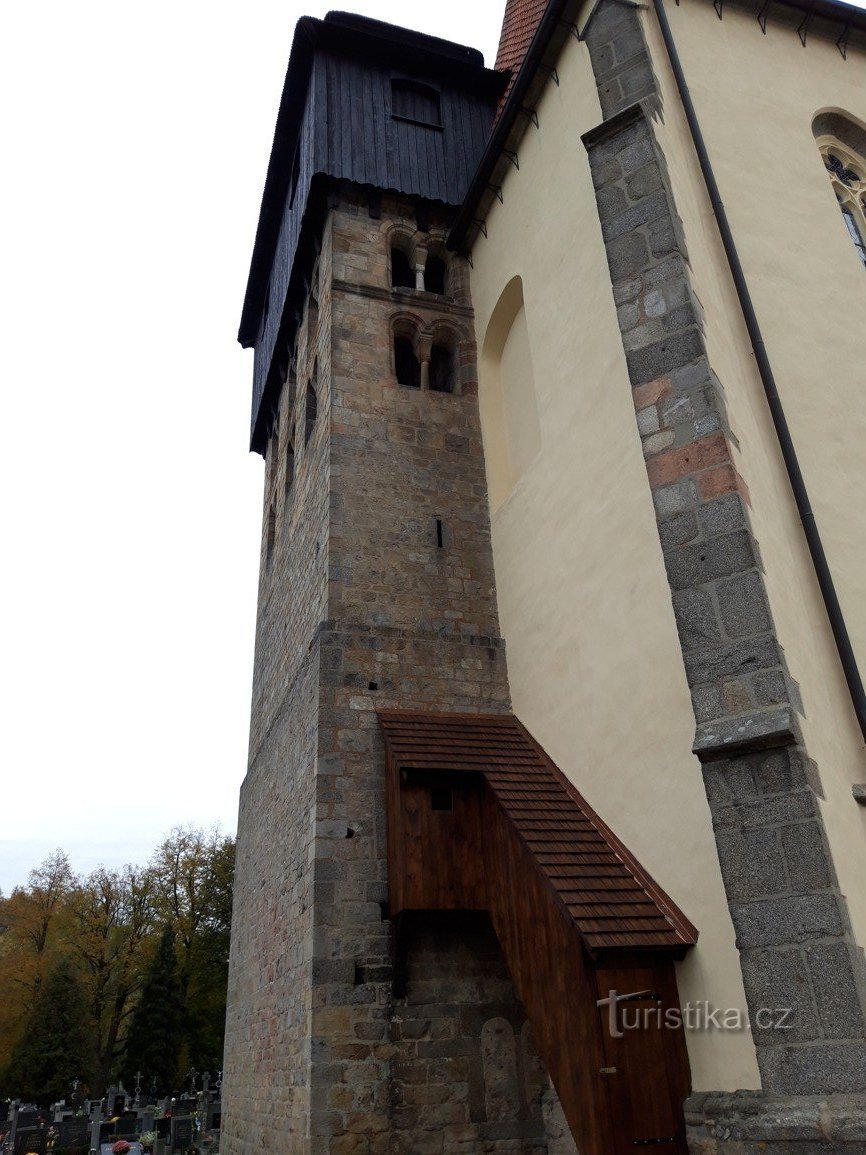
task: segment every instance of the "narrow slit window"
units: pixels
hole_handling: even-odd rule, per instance
[[[430,374],[429,381],[431,391],[446,393],[453,393],[454,375],[454,358],[452,350],[442,344],[434,344],[431,351],[430,364]]]
[[[420,364],[419,359],[415,352],[413,341],[410,337],[397,335],[394,340],[394,358],[395,372],[398,384],[412,388],[420,388]]]
[[[271,571],[273,564],[275,550],[276,534],[276,507],[274,502],[272,501],[269,508],[267,524],[266,547],[266,568],[267,572]]]
[[[308,384],[306,392],[305,425],[304,441],[306,446],[308,444],[312,435],[317,418],[318,402],[317,394],[314,382],[315,382],[315,374],[313,380]]]
[[[288,439],[286,451],[285,470],[285,494],[289,493],[293,484],[295,465],[294,440],[294,433]]]

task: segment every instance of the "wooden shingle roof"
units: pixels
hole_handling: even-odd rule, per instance
[[[447,714],[383,711],[378,714],[390,763],[400,771],[481,773],[512,826],[531,853],[539,871],[575,925],[589,951],[660,950],[680,954],[697,941],[697,930],[648,874],[514,716]]]

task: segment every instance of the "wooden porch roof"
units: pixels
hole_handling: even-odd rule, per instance
[[[573,923],[591,954],[607,951],[659,951],[681,954],[697,942],[697,930],[600,818],[513,715],[476,715],[381,711],[378,715],[384,736],[388,758],[394,768],[408,772],[472,772],[483,776],[515,831],[530,852],[541,875]]]

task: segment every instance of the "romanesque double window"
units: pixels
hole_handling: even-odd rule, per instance
[[[458,360],[459,336],[451,327],[438,323],[430,330],[424,330],[419,321],[408,317],[400,317],[394,322],[392,347],[394,375],[399,385],[409,388],[442,393],[458,392]]]
[[[829,112],[818,115],[813,124],[813,130],[837,199],[845,226],[862,264],[866,267],[866,130],[851,119],[838,112]]]
[[[409,237],[398,234],[392,238],[390,250],[391,282],[392,289],[405,289],[429,292],[442,296],[449,296],[449,261],[442,242],[426,240],[422,243],[416,243]]]

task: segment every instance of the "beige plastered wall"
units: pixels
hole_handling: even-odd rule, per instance
[[[480,399],[486,455],[501,456],[503,431],[483,353],[490,318],[505,287],[521,276],[540,435],[540,447],[508,495],[493,511],[493,543],[498,599],[515,712],[611,826],[700,929],[700,944],[678,968],[680,1000],[745,1008],[741,973],[698,762],[690,753],[695,727],[641,449],[587,158],[579,136],[602,120],[586,46],[570,39],[558,67],[560,87],[549,81],[538,109],[540,127],[528,126],[519,148],[519,170],[512,170],[487,218],[488,236],[475,242],[471,283],[480,356]],[[749,1032],[689,1032],[687,1037],[695,1090],[751,1088],[761,1085]]]
[[[866,674],[866,274],[847,233],[810,127],[819,110],[841,109],[866,122],[866,55],[852,45],[845,61],[833,41],[811,33],[801,46],[794,23],[782,24],[771,13],[764,36],[753,14],[726,4],[720,21],[711,3],[689,0],[665,6],[741,260],[861,673]],[[719,237],[654,13],[649,7],[643,18],[664,100],[657,128],[684,226],[695,288],[705,310],[705,332],[711,364],[722,381],[732,431],[740,444],[734,458],[750,490],[753,524],[778,635],[804,703],[803,731],[808,751],[816,763],[825,796],[821,804],[834,861],[859,943],[866,945],[866,810],[852,799],[851,784],[866,782],[864,742],[855,717]]]

